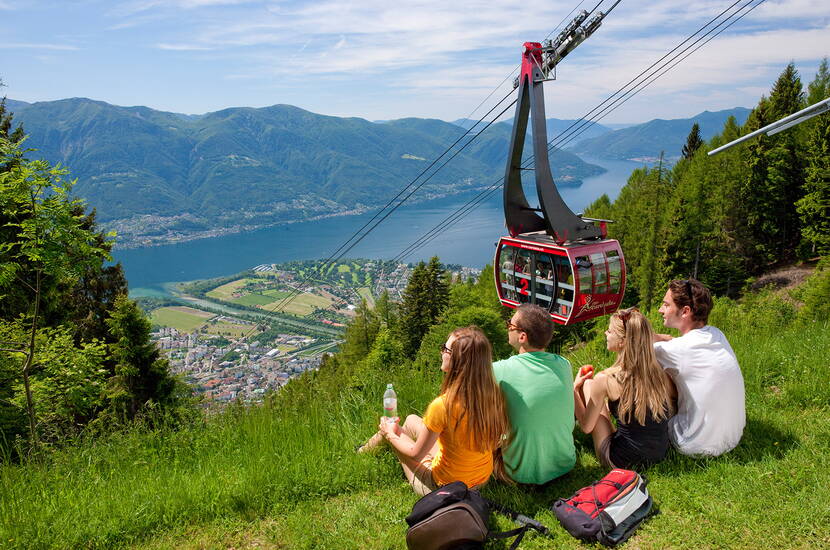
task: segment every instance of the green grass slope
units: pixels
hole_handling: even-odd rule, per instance
[[[399,413],[420,412],[437,392],[440,374],[437,369],[390,366],[381,348],[368,357],[368,368],[361,372],[320,371],[293,381],[265,406],[247,409],[239,407],[198,421],[185,430],[138,430],[86,441],[27,465],[0,465],[0,548],[370,548],[404,548],[405,518],[415,500],[390,452],[356,456],[353,447],[373,432],[386,382],[393,382],[399,394]],[[830,511],[824,493],[830,485],[830,383],[826,367],[830,340],[828,322],[802,322],[790,303],[773,294],[764,294],[741,302],[718,300],[711,321],[725,331],[738,356],[746,382],[748,424],[741,443],[733,452],[715,459],[693,459],[675,454],[646,473],[660,513],[644,525],[626,548],[814,548],[830,546]],[[553,529],[553,540],[530,534],[521,548],[572,548],[580,545],[560,528],[549,509],[555,498],[566,496],[604,474],[594,457],[589,437],[578,435],[578,466],[568,475],[545,488],[531,490],[491,483],[483,490],[487,496],[535,517]],[[600,337],[567,356],[575,367],[584,363],[606,366],[611,362]],[[493,527],[509,528],[509,520],[496,518]],[[490,543],[492,548],[507,548],[503,543]]]

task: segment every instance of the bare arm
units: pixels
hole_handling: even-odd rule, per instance
[[[673,336],[672,336],[668,334],[661,334],[655,333],[654,335],[653,342],[664,342],[669,341],[673,339]]]
[[[600,372],[595,379],[591,379],[585,380],[582,390],[582,409],[576,404],[575,409],[576,417],[581,429],[585,433],[590,433],[594,430],[597,421],[600,415],[606,406],[605,402],[607,392],[606,375]]]
[[[585,413],[585,402],[583,388],[585,381],[589,379],[593,376],[593,365],[584,365],[579,370],[573,384],[574,398],[574,416],[578,419],[583,417]]]
[[[400,454],[410,458],[421,456],[426,452],[433,447],[438,438],[439,433],[431,431],[422,424],[418,432],[414,441],[408,434],[404,433],[396,423],[392,424],[387,423],[383,417],[380,421],[379,430],[387,440]]]

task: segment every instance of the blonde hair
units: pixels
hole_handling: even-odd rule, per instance
[[[651,411],[653,419],[658,422],[671,416],[674,412],[671,397],[671,382],[657,361],[653,347],[653,330],[647,318],[634,307],[613,313],[608,330],[617,335],[624,344],[613,366],[620,369],[619,381],[621,388],[617,411],[621,422],[630,423],[632,416],[641,425],[645,425],[647,412]]]
[[[466,416],[470,439],[468,443],[470,448],[478,452],[489,452],[503,445],[504,436],[510,432],[510,428],[503,396],[492,372],[492,350],[489,340],[478,327],[470,326],[457,329],[450,334],[456,338],[452,344],[449,367],[442,381],[441,392],[444,397],[446,409],[456,417],[456,426]]]

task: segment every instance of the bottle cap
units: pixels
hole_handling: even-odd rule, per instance
[[[393,384],[392,383],[388,383],[387,385],[387,389],[391,389],[393,388]]]

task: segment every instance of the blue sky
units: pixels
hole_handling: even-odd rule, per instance
[[[467,116],[500,83],[504,83],[492,98],[502,98],[511,86],[505,79],[517,66],[522,42],[543,40],[580,1],[549,0],[448,2],[444,0],[388,1],[365,0],[269,1],[220,0],[0,0],[0,73],[7,97],[28,102],[83,96],[119,105],[142,105],[174,112],[202,113],[228,107],[291,104],[318,113],[375,120],[416,116],[451,120]],[[686,117],[701,111],[754,105],[789,61],[795,61],[804,81],[812,80],[821,57],[830,55],[830,2],[809,0],[769,0],[602,121],[615,123]],[[557,81],[546,84],[548,117],[573,118],[580,117],[733,1],[622,0],[597,32],[559,65]],[[589,0],[579,7],[590,10],[597,0]]]

